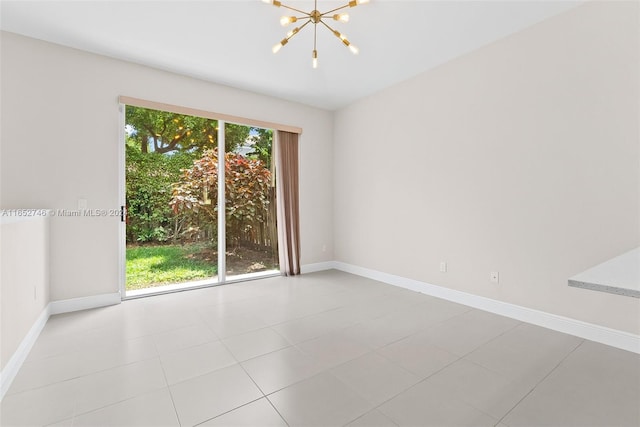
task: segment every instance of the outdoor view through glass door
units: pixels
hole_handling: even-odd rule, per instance
[[[271,159],[273,138],[272,130],[228,123],[224,123],[224,133],[219,132],[217,120],[127,105],[125,111],[125,162],[126,240],[125,296],[129,297],[213,284],[229,280],[239,280],[278,272],[275,176]],[[224,221],[218,221],[218,192],[220,183],[224,186]],[[218,140],[224,141],[224,173],[219,173]],[[219,236],[226,237],[220,243],[225,245],[223,262],[219,262]]]
[[[251,129],[251,136],[244,138],[246,127],[240,129],[230,124],[225,125],[225,142],[226,148],[225,167],[226,183],[225,196],[227,211],[225,224],[226,236],[226,275],[229,280],[252,277],[265,269],[278,269],[276,214],[276,197],[274,165],[271,160],[273,136],[273,130],[255,128]],[[239,131],[243,134],[239,137],[234,134]],[[234,141],[245,141],[238,144]]]

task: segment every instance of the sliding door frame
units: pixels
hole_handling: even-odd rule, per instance
[[[123,215],[119,224],[119,288],[122,300],[132,299],[202,288],[278,276],[282,273],[265,274],[252,278],[243,278],[227,280],[226,275],[226,209],[218,209],[218,261],[217,275],[215,281],[206,279],[192,282],[200,284],[181,288],[146,293],[142,295],[126,296],[126,211],[126,165],[125,142],[126,105],[213,119],[218,121],[218,206],[226,206],[225,189],[226,154],[225,133],[225,125],[228,123],[274,130],[281,130],[301,134],[303,130],[298,127],[233,116],[139,99],[129,97],[119,96],[119,123],[118,174],[119,196],[120,205],[123,210]]]
[[[218,120],[218,202],[218,225],[217,236],[218,262],[217,275],[219,284],[226,284],[226,200],[225,196],[226,184],[225,179],[226,167],[225,163],[226,159],[225,130],[225,120]]]
[[[118,247],[119,289],[121,300],[127,299],[126,294],[126,202],[126,167],[125,138],[126,110],[124,103],[119,103],[119,130],[118,153],[118,182],[119,190],[118,201],[121,211],[121,215],[119,223],[118,240]]]

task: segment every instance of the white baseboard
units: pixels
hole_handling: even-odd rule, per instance
[[[51,315],[66,313],[70,312],[119,304],[121,301],[120,293],[115,293],[50,302],[41,313],[8,362],[0,373],[0,401],[2,400],[23,364],[36,341]]]
[[[336,269],[411,290],[497,314],[525,322],[618,348],[640,354],[640,336],[626,332],[536,310],[459,291],[427,283],[340,262],[334,262],[330,268]]]
[[[336,269],[336,263],[333,261],[327,261],[329,262],[324,262],[311,264],[301,265],[301,274],[305,274],[333,269]]]
[[[102,307],[119,304],[121,303],[121,296],[119,292],[115,293],[84,297],[50,302],[50,314],[52,315],[66,313],[83,310]]]
[[[12,383],[45,325],[50,315],[50,304],[48,304],[42,311],[29,331],[2,371],[0,371],[0,401],[2,400]]]

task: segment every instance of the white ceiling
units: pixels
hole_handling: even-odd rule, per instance
[[[0,29],[120,59],[331,110],[345,106],[352,102],[578,5],[581,1],[465,1],[373,0],[368,4],[349,9],[351,23],[334,25],[360,48],[360,55],[354,56],[326,29],[318,27],[319,69],[311,68],[312,27],[305,28],[277,54],[272,54],[271,47],[282,39],[287,30],[280,26],[278,18],[287,12],[258,0],[206,1],[173,0],[106,1],[88,0],[62,1],[1,0]],[[285,0],[282,2],[303,10],[313,10],[313,0]],[[319,0],[318,9],[322,12],[340,6],[348,1]]]

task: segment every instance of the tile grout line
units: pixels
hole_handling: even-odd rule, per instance
[[[158,357],[165,381],[167,385],[167,389],[169,393],[173,407],[176,418],[180,426],[181,425],[182,425],[175,403],[175,402],[171,388],[167,377],[165,368],[161,358],[159,354],[158,353]],[[157,351],[157,346],[154,339],[153,341],[156,348],[156,353]]]
[[[411,386],[403,390],[389,398],[385,400],[373,408],[369,411],[376,410],[385,404],[411,389],[415,388],[420,384],[426,381],[433,376],[450,366],[462,359],[462,357],[458,357],[458,358],[454,360],[440,369],[432,373]],[[396,420],[390,417],[383,412],[379,411],[386,417],[388,418],[396,424],[397,424]],[[359,417],[354,419],[348,422],[352,422],[367,414],[361,414]],[[342,381],[336,377],[339,381],[348,386],[350,386]],[[360,395],[357,391],[355,392]],[[381,357],[385,356],[380,355]]]
[[[251,401],[210,418],[194,425],[194,427],[219,417],[230,412],[266,397],[264,393],[247,372],[242,365],[224,342],[206,323],[205,325],[218,339],[218,341],[213,341],[202,344],[199,344],[185,348],[186,349],[194,348],[199,346],[208,344],[212,342],[219,342],[231,356],[235,360],[235,364],[223,367],[207,372],[203,373],[200,375],[177,382],[173,385],[179,384],[183,382],[192,380],[230,367],[239,366],[251,380],[263,396],[257,399]],[[166,372],[160,356],[159,357],[167,385],[172,401],[178,422],[182,425],[171,390],[171,386],[166,377]],[[254,332],[252,330],[246,333]],[[182,349],[177,351],[184,350]]]
[[[239,409],[256,402],[266,397],[264,396],[263,396],[245,403],[241,405],[224,412],[217,415],[211,418],[206,419],[193,425],[193,427],[201,426],[203,424],[209,421],[214,420],[220,417],[230,413],[238,409]]]
[[[239,366],[260,392],[262,395],[262,397],[239,407],[245,406],[250,403],[254,402],[263,398],[266,399],[283,421],[289,426],[289,424],[284,417],[270,400],[262,389],[248,372],[242,364],[225,344],[226,343],[222,342],[225,347],[236,361]],[[280,349],[266,354],[270,354],[283,349]],[[239,408],[233,408],[230,412]],[[218,416],[223,415],[222,413]]]
[[[529,392],[524,396],[508,411],[502,417],[498,422],[498,424],[502,423],[505,418],[521,403],[543,382],[554,372],[558,369],[562,363],[574,353],[577,349],[583,345],[586,340],[582,339],[570,352],[557,363],[555,367],[548,372],[543,378],[536,382]]]
[[[482,346],[487,344],[492,341],[516,328],[518,326],[524,322],[517,322],[517,324],[477,347],[461,356],[458,355],[440,347],[435,344],[431,343],[434,347],[448,352],[457,357],[457,358],[441,368],[433,372],[415,384],[389,398],[373,408],[372,410],[376,410],[388,402],[394,399],[400,395],[426,381],[435,375],[461,360],[466,360],[465,357]],[[408,371],[387,358],[378,352],[379,349],[375,349],[373,352],[379,355],[400,368],[414,375],[412,372]],[[468,311],[452,317],[443,321],[443,322],[468,313]],[[483,413],[486,413],[465,402],[464,403]],[[357,418],[349,422],[352,422],[367,414],[362,414]],[[381,411],[380,412],[389,419],[389,417]],[[392,417],[390,421],[397,422]],[[428,328],[424,329],[425,330],[436,325],[432,325]],[[391,345],[399,341],[387,344]],[[491,418],[495,417],[485,414]],[[502,419],[498,420],[498,424],[500,423]],[[339,378],[335,377],[340,381],[342,382]],[[385,346],[380,348],[387,347]],[[405,337],[404,339],[409,337]]]
[[[478,348],[509,332],[523,323],[518,321],[514,326],[504,331],[498,335],[461,356],[458,355],[433,344],[436,348],[447,351],[457,357],[456,359],[406,389],[401,391],[378,405],[373,407],[369,412],[376,409],[410,389],[425,381],[434,375],[445,369],[451,365],[463,359],[467,355],[474,351]],[[426,328],[417,331],[393,341],[382,347],[376,348],[372,348],[365,354],[374,354],[378,355],[404,371],[414,375],[416,375],[393,362],[378,352],[378,350],[408,338],[413,335],[447,321],[463,315],[475,309],[471,309],[443,320]],[[328,368],[311,376],[284,387],[269,394],[270,395],[324,373],[328,373],[357,394],[364,399],[358,392],[331,372],[331,370],[346,363],[348,363],[365,355],[360,355],[345,361],[337,365]],[[318,337],[292,345],[300,351],[304,353],[297,345],[309,341],[320,338],[329,334],[325,334]],[[366,414],[360,415],[354,419],[348,422],[352,422]]]
[[[161,368],[166,385],[166,387],[169,392],[178,422],[179,422],[179,418],[173,402],[173,397],[171,393],[162,361],[158,353],[155,341],[151,335],[149,335],[156,353],[156,355],[152,358],[145,359],[138,361],[116,366],[108,369],[88,374],[83,377],[102,373],[114,369],[142,362],[147,362],[157,358]],[[102,410],[139,397],[148,394],[153,393],[163,388],[157,388],[125,399],[119,400],[91,410],[83,412],[78,412],[74,407],[74,414],[72,418],[74,421],[79,416]]]
[[[269,396],[265,396],[265,398],[267,401],[280,417],[288,427],[289,426],[291,425],[289,423],[282,414],[276,407],[272,401],[267,397]]]
[[[66,382],[71,381],[78,380],[85,377],[102,373],[115,369],[131,365],[142,362],[146,362],[155,358],[159,358],[159,355],[154,355],[156,356],[149,357],[134,361],[109,367],[95,371],[93,371],[57,381],[51,383],[40,385],[32,388],[10,393],[8,391],[6,396],[13,395],[17,395],[28,392],[33,392],[44,388],[49,387]]]
[[[160,390],[163,390],[163,388],[158,388],[153,390],[149,390],[143,393],[110,403],[104,406],[103,406],[83,412],[74,412],[74,416],[72,418],[74,421],[77,417],[82,416],[96,412],[121,404],[121,403],[136,399],[142,396],[149,394],[154,393]],[[179,422],[179,419],[176,412],[176,418]],[[168,386],[165,387],[168,388]]]
[[[278,410],[273,403],[258,384],[253,378],[247,371],[244,366],[227,346],[224,341],[220,341],[222,344],[236,361],[238,365],[256,387],[262,394],[262,397],[246,404],[233,409],[230,411],[224,413],[230,412],[249,404],[250,403],[256,402],[261,399],[266,399],[274,410],[282,420],[288,426],[289,424],[282,414]],[[271,325],[266,327],[281,336],[277,331],[271,329]],[[271,354],[284,349],[279,349],[265,354]],[[261,356],[257,356],[247,360],[255,359]],[[282,337],[288,342],[290,341],[286,337]],[[294,346],[290,342],[291,346],[285,347],[283,348],[288,348]],[[216,418],[225,414],[219,414]]]

